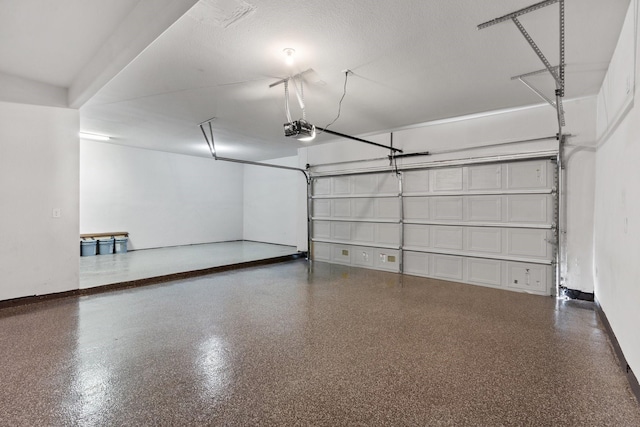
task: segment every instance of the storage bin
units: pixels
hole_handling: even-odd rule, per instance
[[[126,237],[122,237],[120,238],[116,238],[115,241],[115,253],[126,253],[127,251],[128,238]]]
[[[113,254],[114,252],[114,244],[115,238],[111,238],[103,239],[102,238],[98,240],[98,254],[102,255],[107,254]]]
[[[81,256],[95,256],[97,253],[97,241],[95,240],[81,240],[80,243],[80,248]]]

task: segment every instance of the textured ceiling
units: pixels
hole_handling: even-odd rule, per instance
[[[283,124],[286,120],[283,85],[269,89],[269,83],[312,67],[313,72],[305,74],[306,119],[320,127],[335,119],[343,87],[345,69],[351,69],[340,117],[330,128],[351,135],[364,135],[437,119],[537,103],[541,100],[522,84],[509,78],[544,67],[512,22],[508,22],[479,31],[476,25],[536,2],[531,0],[462,0],[440,1],[406,0],[375,2],[368,0],[307,0],[294,2],[283,0],[201,0],[161,35],[81,108],[81,127],[85,131],[112,135],[114,143],[194,155],[209,155],[197,123],[215,116],[214,132],[220,155],[250,159],[263,159],[294,155],[301,143],[283,136]],[[595,94],[601,84],[619,34],[629,0],[566,0],[566,96],[572,98]],[[552,5],[521,17],[522,22],[554,66],[558,61],[558,5]],[[66,59],[78,43],[80,54],[89,48],[78,36],[59,57],[69,68],[77,58]],[[57,84],[69,84],[65,79],[36,69],[29,76]],[[551,97],[554,88],[551,79],[542,75],[530,80]],[[114,7],[110,16],[115,17],[125,13],[131,2],[90,2]],[[282,50],[288,47],[296,49],[296,64],[291,68],[284,64]],[[292,116],[299,119],[302,114],[292,95]],[[61,2],[83,11],[80,0]],[[317,143],[335,138],[320,134]],[[10,67],[1,64],[0,71],[10,72]]]
[[[119,24],[136,6],[139,0],[110,0],[106,1],[68,0],[45,1],[39,0],[2,0],[0,4],[0,72],[25,78],[60,87],[70,87],[74,79]]]

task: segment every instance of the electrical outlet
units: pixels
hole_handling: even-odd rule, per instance
[[[53,208],[52,211],[52,218],[60,218],[61,216],[61,209],[59,208]]]

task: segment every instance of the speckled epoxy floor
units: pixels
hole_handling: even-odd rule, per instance
[[[640,410],[629,390],[590,303],[557,301],[551,298],[411,277],[333,265],[300,261],[214,274],[204,277],[77,298],[55,300],[0,311],[0,425],[328,425],[509,425],[556,426],[595,425],[640,426]]]

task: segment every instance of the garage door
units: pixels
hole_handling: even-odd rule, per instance
[[[554,272],[556,200],[554,190],[556,183],[555,163],[548,159],[532,160],[403,171],[399,174],[385,173],[314,178],[312,190],[312,258],[316,260],[384,270],[492,287],[496,287],[547,295],[552,293]]]

